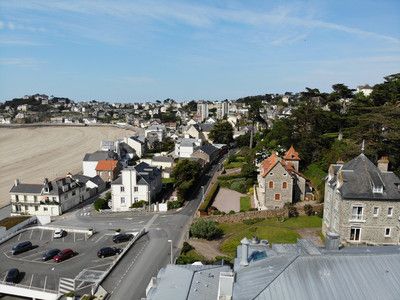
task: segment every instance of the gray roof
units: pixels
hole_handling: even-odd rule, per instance
[[[129,138],[141,144],[145,144],[145,137],[136,136],[132,136]]]
[[[175,160],[171,157],[165,156],[155,156],[151,159],[154,161],[161,162],[166,162],[173,163],[174,161]]]
[[[199,124],[201,131],[206,132],[210,132],[214,126],[214,124],[212,123],[203,123]]]
[[[198,141],[196,139],[188,138],[184,138],[180,141],[180,145],[184,147],[197,146],[194,144]]]
[[[138,178],[138,184],[149,184],[157,178],[157,177],[161,176],[161,172],[157,167],[153,167],[148,164],[144,162],[140,163],[134,167],[140,176],[140,178]]]
[[[97,152],[89,153],[85,154],[83,161],[98,161],[103,160],[118,159],[118,155],[115,152],[111,151],[95,151]]]
[[[393,172],[382,172],[363,154],[361,154],[341,167],[340,171],[343,176],[343,184],[339,189],[343,199],[354,199],[377,200],[400,200],[400,190],[398,186],[400,185],[400,178],[396,176]],[[372,188],[378,188],[383,186],[383,193],[374,193]]]
[[[11,188],[10,193],[33,194],[40,194],[42,190],[43,186],[42,184],[29,184],[19,183],[16,187],[15,185]]]
[[[197,151],[201,151],[205,153],[210,156],[214,154],[214,153],[219,151],[219,149],[214,146],[210,144],[205,144],[201,146]]]
[[[157,286],[151,290],[148,295],[148,299],[156,300],[157,299],[170,300],[191,299],[195,300],[200,299],[217,299],[219,278],[220,272],[227,272],[231,270],[229,266],[220,266],[208,265],[204,266],[182,265],[167,265],[167,267],[160,270],[157,276]]]

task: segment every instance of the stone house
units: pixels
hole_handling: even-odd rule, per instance
[[[257,205],[259,210],[282,208],[287,203],[292,203],[304,200],[307,190],[305,177],[299,172],[299,163],[300,159],[299,155],[293,147],[292,145],[289,149],[281,159],[275,152],[261,163],[258,178],[258,186],[256,190],[258,201]]]
[[[192,157],[201,159],[202,165],[211,164],[218,158],[219,153],[219,149],[211,144],[204,144],[192,153]]]
[[[400,178],[388,170],[389,161],[387,157],[381,157],[376,167],[363,153],[358,156],[347,163],[339,162],[330,166],[325,185],[325,194],[324,215],[322,229],[324,236],[329,232],[334,233],[340,236],[340,241],[345,244],[357,244],[361,243],[368,244],[399,244],[400,232],[399,224],[400,220]]]
[[[121,169],[121,166],[118,160],[100,160],[97,164],[96,168],[96,172],[98,176],[99,176],[106,182],[110,182],[116,179],[118,176]]]

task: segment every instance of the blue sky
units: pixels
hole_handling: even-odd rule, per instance
[[[59,0],[30,0],[18,1],[0,1],[0,101],[37,92],[83,100],[99,99],[118,102],[160,100],[170,97],[178,100],[207,99],[213,100],[234,99],[242,96],[290,91],[301,91],[308,87],[329,91],[333,83],[344,83],[352,87],[366,83],[373,84],[382,82],[385,75],[400,72],[400,1],[347,1],[343,0],[321,1],[279,1],[231,0],[179,1],[133,0],[129,1]]]

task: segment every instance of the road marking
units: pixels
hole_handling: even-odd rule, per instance
[[[6,280],[7,272],[4,276],[3,281],[4,283]]]
[[[20,241],[22,233],[20,233],[18,237],[18,241]]]
[[[43,236],[44,231],[45,230],[41,230],[41,234],[40,239],[41,241]]]
[[[157,218],[159,215],[154,215],[147,223],[145,226],[146,229],[148,230],[153,223]]]
[[[76,239],[75,234],[75,232],[73,233],[74,237],[74,244],[75,242],[75,237]]]
[[[33,238],[32,237],[33,231],[35,230],[31,230],[30,237],[29,239]]]
[[[33,273],[31,277],[30,286],[29,287],[33,286],[32,285],[34,275]]]
[[[47,276],[45,276],[44,287],[43,289],[45,292],[47,280]]]

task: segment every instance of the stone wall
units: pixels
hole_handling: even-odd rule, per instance
[[[266,218],[281,217],[288,218],[288,210],[285,208],[280,208],[278,209],[267,210],[259,211],[253,211],[243,212],[232,214],[221,215],[217,215],[201,216],[202,218],[215,221],[221,223],[237,223],[247,219],[262,218]],[[315,212],[320,213],[323,211],[323,204],[313,204],[313,209]],[[296,206],[299,215],[305,215],[304,206],[302,205],[300,206]]]

